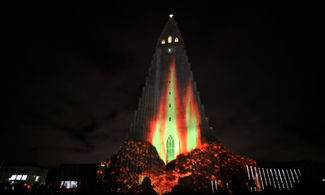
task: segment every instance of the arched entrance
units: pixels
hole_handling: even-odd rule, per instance
[[[174,141],[173,137],[170,134],[167,140],[167,162],[169,162],[173,160],[175,158]]]

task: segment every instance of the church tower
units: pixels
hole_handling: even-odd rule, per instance
[[[157,42],[156,49],[142,92],[142,96],[139,100],[138,109],[135,114],[134,119],[130,127],[129,139],[136,141],[146,141],[152,144],[156,149],[161,159],[166,163],[176,158],[177,155],[191,150],[200,147],[202,143],[216,141],[215,134],[209,126],[208,120],[205,116],[204,108],[201,103],[199,95],[190,67],[184,46],[184,41],[177,25],[171,13]]]

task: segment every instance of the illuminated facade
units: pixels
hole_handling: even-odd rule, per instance
[[[139,101],[138,109],[135,115],[134,120],[130,128],[129,140],[146,141],[152,144],[156,149],[161,159],[166,163],[175,159],[177,155],[188,152],[195,148],[198,148],[204,142],[216,141],[214,134],[209,127],[208,120],[205,116],[203,105],[201,103],[196,87],[185,50],[182,36],[171,14],[157,42],[156,51],[149,70],[149,74],[146,79],[145,87],[143,88],[142,95]]]

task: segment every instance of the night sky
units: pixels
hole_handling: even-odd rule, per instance
[[[6,7],[1,25],[2,33],[3,61],[1,65],[1,133],[0,140],[1,160],[12,161],[35,162],[43,166],[55,166],[61,163],[94,163],[110,158],[127,138],[128,130],[135,111],[155,49],[158,38],[168,18],[169,13],[173,13],[183,36],[187,53],[202,101],[211,125],[216,130],[219,140],[235,153],[265,161],[311,160],[325,163],[325,138],[322,134],[324,123],[320,116],[321,64],[320,58],[324,46],[319,42],[324,35],[321,19],[321,6],[309,3],[254,4],[216,3],[216,4],[162,1],[154,4],[140,4],[124,2],[120,4],[76,4],[11,4]]]

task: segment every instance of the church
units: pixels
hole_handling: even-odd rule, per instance
[[[304,178],[307,165],[299,163],[282,165],[282,164],[258,164],[256,160],[232,153],[217,139],[215,130],[209,126],[209,121],[205,114],[204,107],[200,99],[200,95],[193,77],[190,64],[185,49],[184,40],[176,23],[171,13],[158,39],[154,54],[133,121],[130,126],[129,137],[111,159],[100,163],[97,173],[98,180],[104,182],[106,191],[121,193],[142,193],[151,190],[159,194],[175,192],[192,192],[206,194],[222,192],[231,193],[235,192],[242,193],[270,191],[282,191],[289,192],[300,186]]]
[[[209,128],[208,119],[205,117],[204,108],[200,100],[199,94],[190,67],[186,53],[182,36],[172,15],[171,14],[157,42],[156,49],[141,97],[139,101],[138,109],[135,114],[133,123],[131,125],[129,139],[134,140],[147,141],[155,147],[160,157],[166,163],[170,162],[179,154],[187,152],[195,148],[200,147],[201,143],[216,141],[214,136],[213,130]]]

